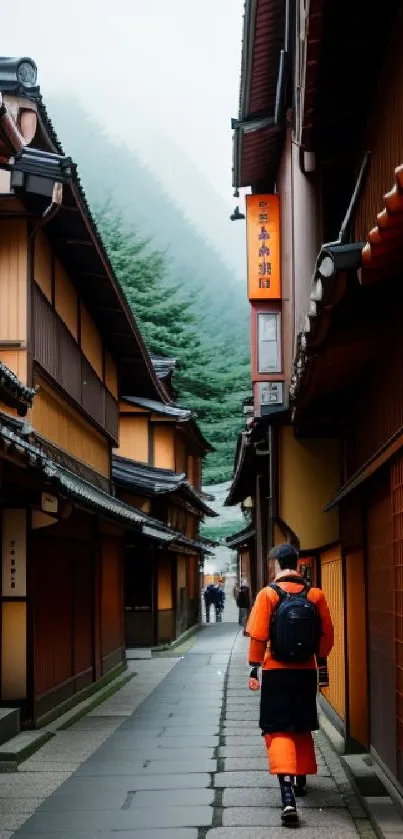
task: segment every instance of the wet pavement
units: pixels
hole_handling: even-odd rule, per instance
[[[247,642],[236,624],[220,623],[202,627],[194,643],[183,658],[161,658],[132,663],[138,674],[118,693],[66,730],[60,732],[34,756],[25,762],[17,773],[0,776],[0,838],[41,836],[62,839],[91,839],[118,836],[128,839],[274,839],[280,832],[280,801],[276,779],[269,775],[264,744],[257,726],[259,696],[247,690]],[[358,835],[372,839],[375,835],[351,788],[341,763],[322,733],[316,737],[320,775],[309,780],[309,794],[301,803],[300,838],[319,839],[325,831],[329,839],[352,839]]]

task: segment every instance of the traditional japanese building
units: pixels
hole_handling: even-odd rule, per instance
[[[200,561],[203,554],[210,551],[200,540],[200,524],[203,517],[216,515],[206,502],[210,499],[201,492],[201,463],[203,456],[212,449],[201,433],[189,410],[144,398],[127,396],[122,398],[120,404],[120,444],[113,458],[113,479],[117,487],[119,498],[141,510],[166,526],[166,541],[142,543],[142,564],[132,562],[138,550],[136,542],[126,545],[125,632],[127,646],[150,645],[174,640],[198,621],[200,601]]]
[[[2,542],[0,704],[21,708],[24,725],[41,725],[82,697],[87,689],[113,677],[125,666],[124,583],[128,545],[136,545],[132,561],[140,571],[147,558],[140,549],[149,542],[165,546],[175,543],[186,556],[190,547],[186,535],[117,497],[112,474],[112,453],[119,445],[119,399],[122,394],[136,394],[139,398],[168,406],[171,402],[171,360],[151,359],[107,257],[73,162],[65,155],[48,116],[36,80],[36,68],[32,59],[0,59],[0,446]],[[197,542],[196,529],[190,550],[199,557],[206,548]],[[189,459],[189,470],[199,468]]]
[[[351,747],[369,748],[396,786],[403,785],[402,601],[401,500],[401,440],[403,425],[400,382],[402,361],[400,348],[402,175],[401,94],[403,87],[401,51],[402,15],[400,2],[389,3],[376,19],[368,15],[365,3],[310,3],[302,15],[289,5],[263,0],[245,3],[240,116],[234,123],[234,187],[252,187],[252,208],[276,195],[279,206],[280,275],[269,287],[260,285],[256,232],[247,204],[248,251],[253,230],[255,250],[249,263],[260,299],[250,295],[253,318],[271,314],[272,326],[252,332],[255,383],[259,383],[259,356],[278,365],[265,374],[268,382],[284,384],[276,410],[255,399],[254,419],[245,433],[257,452],[262,443],[258,429],[267,428],[270,487],[262,506],[257,490],[253,493],[254,525],[264,544],[262,555],[254,554],[263,579],[268,577],[267,550],[281,538],[296,539],[307,574],[323,586],[335,621],[335,646],[329,661],[330,684],[322,696],[322,707]],[[242,473],[242,447],[238,447],[235,488]],[[261,346],[270,339],[273,347]]]

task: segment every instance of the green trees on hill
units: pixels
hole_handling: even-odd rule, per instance
[[[232,473],[234,442],[243,422],[241,403],[250,390],[250,365],[245,350],[232,342],[227,332],[210,337],[203,325],[206,309],[202,294],[188,290],[185,276],[173,281],[168,254],[153,247],[152,243],[127,226],[123,215],[110,202],[98,209],[96,220],[111,262],[151,353],[177,358],[174,386],[178,392],[178,402],[194,411],[204,434],[217,450],[206,458],[204,469],[204,482],[211,484],[229,479]]]
[[[114,266],[151,350],[180,359],[175,379],[179,401],[194,409],[204,432],[218,450],[205,461],[204,478],[209,484],[231,478],[236,434],[242,424],[241,401],[250,388],[249,361],[249,310],[243,281],[244,233],[241,226],[231,224],[228,219],[228,208],[183,151],[170,143],[167,151],[175,177],[192,199],[192,212],[182,206],[175,191],[171,191],[161,183],[160,159],[156,153],[154,167],[146,166],[135,150],[135,143],[126,144],[115,139],[75,101],[64,94],[48,101],[49,111],[65,151],[76,161],[91,208],[104,204],[106,195],[110,196],[110,206],[104,206],[99,215],[99,223]],[[215,228],[215,237],[208,237],[199,224],[203,213],[209,216],[209,229]],[[152,139],[157,150],[167,139],[159,136]],[[236,257],[228,261],[229,252]],[[240,265],[234,272],[234,262]]]

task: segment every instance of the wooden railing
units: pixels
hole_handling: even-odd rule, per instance
[[[118,443],[118,426],[119,420],[118,403],[94,371],[61,319],[50,305],[36,285],[33,292],[33,345],[34,359],[41,367],[74,401],[99,426],[107,432],[114,442]]]

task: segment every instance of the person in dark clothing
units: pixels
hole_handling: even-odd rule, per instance
[[[243,580],[240,587],[239,591],[237,595],[236,601],[239,611],[239,625],[243,627],[245,635],[245,629],[251,603],[250,592],[247,582]]]
[[[225,592],[220,582],[216,589],[216,599],[215,603],[216,615],[216,622],[221,622],[222,618],[222,612],[224,611],[225,599]]]
[[[319,727],[316,702],[318,681],[317,670],[318,663],[329,655],[334,643],[334,634],[331,616],[323,591],[309,586],[297,571],[298,553],[289,543],[273,549],[270,557],[276,561],[275,583],[262,589],[258,594],[247,625],[247,630],[250,637],[249,663],[252,668],[248,685],[252,691],[259,687],[258,668],[262,666],[260,716],[259,724],[265,739],[269,762],[270,773],[278,775],[282,801],[282,821],[284,825],[295,825],[298,821],[295,795],[305,794],[306,774],[316,774],[317,768],[312,732]],[[309,623],[310,633],[305,629]]]
[[[210,610],[212,605],[216,606],[217,596],[217,586],[213,584],[209,584],[206,588],[204,592],[204,598],[206,614],[206,622],[209,623],[210,621]]]

